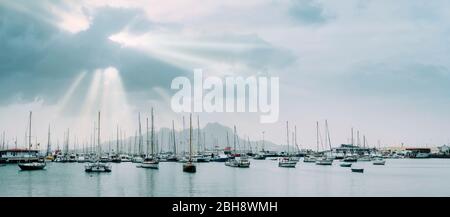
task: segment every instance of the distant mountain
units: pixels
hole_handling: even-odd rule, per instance
[[[192,141],[194,151],[199,150],[197,149],[203,150],[205,145],[207,149],[217,148],[222,149],[228,146],[233,149],[234,143],[234,130],[231,128],[220,124],[220,123],[215,122],[213,123],[207,123],[204,127],[200,129],[200,140],[198,140],[198,129],[194,127],[192,133],[193,140]],[[155,132],[154,137],[155,144],[157,144],[159,150],[168,151],[172,151],[174,148],[173,136],[172,129],[166,128],[161,128],[160,130]],[[252,150],[253,152],[260,151],[262,148],[263,140],[252,140],[248,141],[248,138],[244,138],[239,135],[239,129],[237,129],[236,144],[236,150]],[[189,128],[179,131],[175,131],[175,138],[177,151],[187,151],[189,146]],[[286,150],[286,145],[278,145],[272,142],[266,140],[264,143],[264,149],[271,151],[279,151]],[[132,150],[137,149],[137,144],[133,143],[140,141],[133,136],[124,139],[124,143],[131,143],[132,147]],[[146,151],[147,143],[147,135],[143,131],[142,147],[144,152]],[[111,144],[116,144],[116,140],[108,142]],[[151,140],[151,135],[149,131],[148,136],[148,140]],[[117,146],[112,145],[113,149]]]

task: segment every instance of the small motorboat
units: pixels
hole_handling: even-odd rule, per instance
[[[115,155],[111,157],[111,162],[116,163],[121,163],[122,161],[121,157],[117,155]]]
[[[129,155],[122,154],[124,155],[120,155],[121,162],[131,162],[131,159]]]
[[[295,168],[297,163],[298,162],[289,158],[285,157],[286,158],[281,158],[278,164],[279,167],[290,168]]]
[[[141,163],[145,160],[143,158],[139,156],[134,156],[136,157],[132,158],[132,162],[135,163]]]
[[[364,172],[364,168],[351,168],[351,171],[357,173],[363,173]]]
[[[316,165],[323,165],[327,166],[332,165],[333,161],[333,159],[329,158],[320,158],[316,160]]]
[[[86,164],[85,167],[85,172],[111,172],[111,166],[110,164],[97,161],[95,162]]]
[[[140,164],[140,168],[157,169],[159,169],[159,161],[157,159],[153,158],[147,158]]]
[[[303,162],[306,163],[315,163],[317,159],[313,156],[305,156]]]
[[[348,156],[344,158],[343,161],[346,162],[357,162],[358,161],[357,157],[353,156]]]
[[[367,155],[366,155],[359,157],[357,161],[371,161],[371,157]]]
[[[384,159],[378,158],[379,159],[375,159],[373,162],[373,165],[385,165],[386,161]]]
[[[339,165],[342,167],[351,167],[352,165],[352,163],[347,162],[343,162]]]
[[[226,164],[224,165],[231,167],[238,167],[238,161],[235,159],[230,159],[224,163]]]
[[[219,155],[215,155],[211,160],[211,161],[216,162],[224,162],[228,161],[229,157],[225,154],[217,154]]]
[[[183,164],[183,172],[194,173],[196,172],[196,165],[191,161],[189,161]]]
[[[46,164],[45,162],[28,162],[26,163],[19,163],[18,166],[19,166],[21,170],[41,170],[45,168]]]
[[[258,160],[265,160],[266,158],[265,154],[263,153],[259,153],[255,155],[253,159]]]

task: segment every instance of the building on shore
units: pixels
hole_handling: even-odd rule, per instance
[[[343,157],[349,155],[369,155],[376,152],[376,150],[375,148],[363,147],[357,146],[350,144],[342,144],[338,147],[332,148],[332,154],[338,157]]]
[[[0,150],[0,163],[15,163],[27,161],[38,161],[40,157],[39,154],[39,150],[21,149],[8,149],[4,150]]]

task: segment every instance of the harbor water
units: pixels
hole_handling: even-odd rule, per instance
[[[45,170],[37,171],[20,171],[16,164],[10,164],[0,167],[0,196],[101,196],[160,196],[164,197],[185,196],[314,196],[450,196],[450,190],[447,186],[450,179],[450,159],[386,159],[386,166],[376,166],[369,162],[359,162],[355,164],[365,169],[364,173],[352,173],[350,168],[339,167],[339,161],[335,161],[332,166],[321,166],[310,163],[302,163],[303,158],[295,168],[279,168],[277,161],[267,160],[251,160],[251,168],[232,168],[216,162],[197,164],[197,172],[193,174],[182,172],[182,164],[173,162],[161,162],[158,170],[136,168],[136,164],[130,162],[117,164],[112,163],[112,173],[85,173],[83,163],[48,163]]]

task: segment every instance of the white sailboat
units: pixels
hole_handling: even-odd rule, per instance
[[[246,155],[242,155],[238,157],[236,155],[236,141],[237,137],[236,132],[236,126],[234,126],[234,140],[233,138],[234,146],[234,156],[236,157],[228,159],[229,160],[225,162],[225,165],[230,167],[249,168],[250,166],[250,162],[247,156]]]
[[[329,133],[328,125],[327,120],[325,120],[326,136],[326,142],[328,142],[330,149],[330,156],[325,156],[325,155],[316,160],[316,165],[324,165],[328,166],[332,165],[334,159],[331,156],[331,141]],[[317,135],[319,135],[319,131],[318,122],[317,123]]]
[[[45,161],[40,162],[40,161],[36,162],[27,162],[19,163],[18,166],[19,166],[21,170],[41,170],[45,168],[46,166],[46,165]],[[29,148],[31,149],[32,146],[31,141],[31,137],[32,133],[31,128],[32,124],[32,113],[30,110],[29,121]]]
[[[154,122],[153,107],[151,110],[151,151],[150,155],[148,155],[140,165],[141,168],[158,169],[159,169],[159,161],[154,154]],[[147,120],[147,148],[148,146],[148,118]]]
[[[99,156],[101,156],[101,148],[100,143],[101,145],[100,136],[100,112],[99,110],[98,115],[98,133],[97,140],[98,138],[97,145],[97,152],[96,159],[94,159],[94,161],[85,165],[85,172],[110,172],[112,171],[111,166],[109,163],[101,162]]]
[[[286,122],[287,136],[287,156],[285,157],[280,158],[279,161],[278,165],[279,167],[290,168],[295,168],[297,161],[294,160],[290,158],[289,141],[289,126],[288,122]]]

